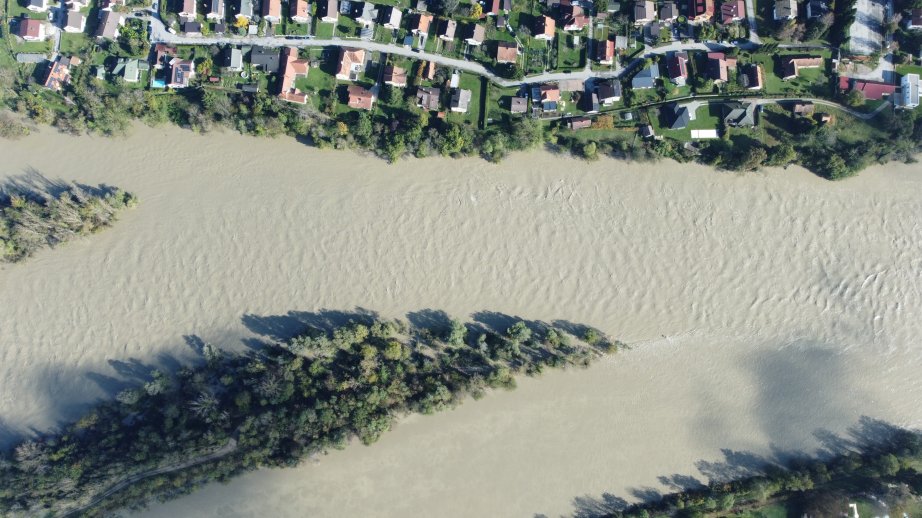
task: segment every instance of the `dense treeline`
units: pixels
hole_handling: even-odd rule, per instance
[[[120,190],[110,192],[89,190],[78,185],[62,186],[60,194],[52,194],[46,191],[33,191],[23,194],[11,194],[7,200],[0,200],[0,262],[16,262],[28,257],[42,247],[52,247],[76,237],[96,232],[112,224],[121,210],[135,205],[138,201],[134,195]]]
[[[611,518],[688,517],[721,516],[762,516],[754,513],[767,505],[782,505],[790,516],[834,517],[845,516],[848,510],[847,503],[855,498],[872,496],[888,504],[890,515],[899,516],[922,495],[922,435],[906,430],[889,428],[886,437],[875,438],[875,443],[865,445],[863,451],[852,451],[824,460],[798,460],[785,467],[769,465],[764,474],[728,481],[712,481],[708,486],[667,495],[658,501],[634,505],[622,510],[599,514]]]
[[[443,329],[410,327],[400,321],[376,321],[339,326],[328,332],[312,330],[283,344],[273,344],[247,354],[228,354],[210,345],[203,345],[204,366],[183,368],[174,374],[155,371],[145,385],[121,391],[114,401],[98,405],[77,422],[54,435],[24,442],[0,462],[0,515],[77,511],[93,517],[121,507],[140,507],[152,499],[167,499],[191,491],[198,485],[262,466],[292,466],[308,455],[344,447],[353,436],[368,445],[389,429],[396,417],[407,412],[433,413],[457,404],[468,395],[478,398],[489,388],[514,388],[516,373],[537,374],[546,368],[585,364],[620,347],[590,327],[580,332],[581,337],[544,324],[517,322],[502,334],[477,325],[453,321]]]

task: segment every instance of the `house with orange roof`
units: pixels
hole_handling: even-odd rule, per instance
[[[64,85],[70,81],[71,75],[70,67],[78,65],[82,62],[78,57],[74,56],[70,58],[59,56],[53,61],[52,61],[47,74],[43,83],[43,87],[56,91],[61,91]]]
[[[298,49],[291,47],[282,48],[282,63],[283,69],[280,94],[279,92],[279,98],[285,101],[303,104],[307,102],[307,94],[299,90],[295,83],[298,78],[307,77],[309,66],[309,61],[304,59],[300,59],[298,55]]]
[[[262,0],[262,11],[261,9],[262,16],[266,21],[274,24],[279,22],[281,19],[281,0]]]
[[[417,13],[411,17],[409,26],[410,30],[413,34],[428,34],[433,17],[433,15],[426,13]]]
[[[402,88],[407,86],[407,73],[405,69],[389,64],[384,68],[383,82],[389,85]]]
[[[534,31],[534,38],[548,41],[553,39],[555,35],[556,23],[553,18],[546,16],[538,16],[536,19]]]
[[[497,41],[496,58],[497,63],[517,63],[517,44],[513,42]]]
[[[363,86],[355,85],[349,85],[347,90],[348,96],[348,106],[355,109],[372,110],[374,99],[372,92]]]
[[[310,19],[309,12],[309,5],[307,0],[290,0],[290,15],[293,22],[300,23],[308,23]]]
[[[364,70],[366,53],[364,49],[340,47],[339,64],[336,75],[336,79],[355,81]]]

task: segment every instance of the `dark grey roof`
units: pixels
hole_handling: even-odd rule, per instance
[[[280,58],[279,49],[275,48],[259,47],[254,47],[252,51],[250,60],[252,65],[264,67],[262,68],[269,73],[275,73],[279,70]]]
[[[685,129],[690,121],[690,113],[687,107],[674,105],[672,107],[672,121],[670,129],[676,130]]]
[[[656,85],[656,80],[660,77],[658,64],[653,63],[639,72],[632,80],[632,88],[652,88]]]

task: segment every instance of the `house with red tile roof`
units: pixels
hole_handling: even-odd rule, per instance
[[[840,76],[839,81],[839,89],[844,92],[852,90],[862,91],[866,100],[881,100],[885,97],[891,97],[896,91],[896,85],[886,83],[853,79],[844,76]]]
[[[782,58],[782,80],[788,80],[798,77],[800,70],[808,68],[820,68],[823,64],[823,57],[801,56],[786,56]]]
[[[668,55],[667,60],[667,71],[670,81],[678,86],[683,86],[687,83],[688,73],[687,66],[688,60],[688,56],[687,52],[682,51],[680,52],[674,52]]]
[[[44,22],[36,19],[22,18],[19,22],[17,34],[26,41],[30,41],[33,42],[46,40],[48,36]]]
[[[293,47],[287,47],[282,49],[281,53],[283,70],[281,80],[281,89],[278,97],[282,100],[302,104],[306,103],[308,97],[306,93],[301,91],[295,84],[297,79],[308,75],[309,61],[305,59],[299,59],[298,49]]]
[[[613,64],[615,53],[615,41],[608,39],[596,42],[596,59],[600,64],[609,65]]]
[[[590,17],[585,11],[582,6],[571,4],[566,4],[560,3],[559,10],[561,17],[561,22],[563,30],[568,31],[578,31],[583,29],[589,22]]]
[[[433,17],[433,15],[426,13],[417,13],[411,17],[409,27],[411,32],[415,34],[428,34]]]
[[[539,39],[548,41],[553,39],[555,34],[556,23],[554,19],[547,16],[538,16],[535,21],[535,25],[533,33],[535,39]]]
[[[709,21],[713,18],[715,10],[714,5],[714,0],[688,0],[688,20],[696,22],[705,22]]]
[[[517,63],[517,44],[513,42],[497,41],[496,59],[497,63]]]
[[[349,85],[347,90],[348,96],[348,106],[355,109],[372,110],[374,99],[372,92],[363,86],[355,85]]]
[[[745,15],[745,4],[744,0],[729,0],[721,4],[720,13],[721,11],[721,23],[725,24],[725,25],[742,19]]]
[[[336,75],[336,79],[353,81],[357,79],[360,73],[364,70],[366,53],[364,49],[340,47],[339,54],[339,64]]]
[[[78,57],[74,56],[70,58],[59,56],[53,61],[52,61],[47,74],[43,83],[43,87],[56,91],[61,91],[64,85],[70,81],[71,75],[70,67],[78,65],[82,62]]]
[[[290,0],[290,15],[293,22],[300,23],[308,23],[310,18],[309,13],[309,5],[307,0]]]
[[[279,22],[281,19],[281,0],[262,0],[262,11],[261,9],[262,16],[266,21],[274,24]]]

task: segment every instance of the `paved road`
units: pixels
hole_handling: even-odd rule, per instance
[[[761,40],[757,31],[757,23],[755,13],[755,0],[745,0],[746,10],[746,15],[750,30],[749,39],[753,44],[761,44]]]

